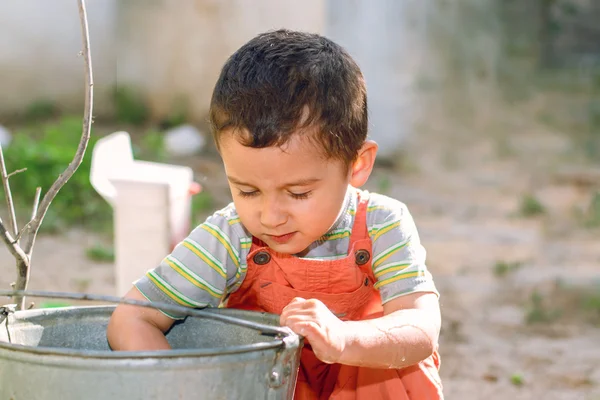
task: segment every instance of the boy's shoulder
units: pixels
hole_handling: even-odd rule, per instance
[[[369,192],[369,199],[367,209],[367,224],[370,226],[388,222],[395,220],[399,220],[409,214],[406,204],[397,199],[381,194],[374,192]]]
[[[217,228],[221,232],[226,234],[229,236],[236,236],[242,238],[249,237],[249,234],[241,223],[239,216],[233,202],[232,202],[223,208],[216,211],[211,215],[207,217],[205,221],[199,225],[199,227],[206,226]]]
[[[223,208],[214,212],[208,219],[213,219],[231,221],[235,222],[239,221],[239,217],[233,201]]]

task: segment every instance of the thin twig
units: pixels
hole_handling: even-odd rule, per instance
[[[41,193],[41,187],[37,187],[34,199],[34,203],[32,209],[31,219],[32,221],[35,217],[37,213],[39,205]],[[29,226],[29,223],[26,225]]]
[[[85,91],[85,105],[82,132],[82,135],[74,158],[65,170],[52,185],[41,201],[38,211],[35,216],[31,221],[30,230],[29,234],[24,238],[23,250],[30,256],[40,226],[51,203],[58,192],[77,170],[82,161],[90,138],[91,124],[93,105],[93,81],[91,55],[89,41],[89,33],[86,9],[84,0],[77,0],[78,2],[83,46],[83,52],[85,64],[85,76],[86,80]],[[26,288],[16,287],[21,290]]]
[[[18,243],[18,242],[22,236],[30,227],[32,223],[32,221],[37,213],[40,200],[41,192],[41,187],[37,187],[34,199],[34,203],[32,209],[31,219],[26,225],[22,227],[17,236],[15,237],[14,242]]]
[[[18,242],[24,233],[29,229],[31,222],[31,221],[26,224],[26,225],[22,227],[18,234],[15,238],[13,243],[18,243]]]
[[[5,194],[8,210],[8,220],[9,226],[12,231],[11,234],[16,236],[18,234],[18,230],[12,195],[10,188],[9,180],[3,154],[2,147],[0,144],[0,172]]]
[[[17,174],[27,171],[27,168],[23,168],[12,172],[7,175],[7,178],[9,178]]]

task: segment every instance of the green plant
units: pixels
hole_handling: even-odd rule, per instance
[[[521,386],[524,384],[524,380],[522,376],[523,375],[518,374],[514,373],[516,374],[512,374],[510,378],[511,383],[516,386]]]
[[[28,122],[39,121],[45,120],[57,116],[58,114],[58,108],[55,103],[48,100],[37,100],[30,104],[26,109],[24,113],[24,117]]]
[[[42,187],[42,196],[71,161],[81,135],[81,119],[77,117],[62,117],[61,119],[26,130],[16,132],[13,140],[4,152],[7,168],[11,171],[27,167],[26,171],[12,176],[10,182],[16,206],[31,204],[37,186]],[[54,200],[45,217],[41,230],[48,233],[60,231],[71,225],[85,225],[88,229],[98,231],[109,231],[112,225],[112,210],[105,200],[99,196],[89,181],[92,152],[87,151],[80,167]],[[166,157],[161,145],[162,137],[159,133],[151,132],[144,137],[138,151],[152,161],[163,161]],[[98,139],[93,131],[88,146],[92,149]],[[31,211],[26,209],[17,214],[26,215]]]
[[[168,158],[168,154],[164,145],[164,138],[163,134],[157,131],[152,130],[143,134],[140,145],[135,147],[135,157],[141,159],[148,161],[161,162],[165,162]]]
[[[188,120],[188,100],[184,97],[178,97],[174,102],[171,108],[170,114],[162,120],[159,125],[162,130],[166,130],[183,124]]]
[[[27,215],[31,211],[22,207],[31,204],[37,186],[42,187],[42,196],[71,161],[81,136],[81,117],[64,117],[56,122],[44,124],[34,130],[39,133],[34,140],[31,132],[25,131],[17,132],[12,142],[4,152],[8,171],[23,168],[27,170],[12,177],[10,182],[16,206],[22,205],[20,215]],[[88,224],[94,220],[103,221],[110,221],[111,210],[108,204],[95,192],[89,181],[91,161],[91,152],[87,152],[80,167],[54,200],[42,226],[45,231],[53,231],[72,224]],[[93,134],[88,146],[93,147],[95,140]]]
[[[534,291],[531,295],[529,301],[527,305],[527,309],[525,319],[528,324],[545,323],[553,322],[561,315],[561,311],[558,309],[553,309],[546,305],[543,297],[538,291]]]
[[[512,272],[516,271],[518,269],[522,266],[522,262],[515,262],[497,261],[494,266],[493,271],[494,271],[494,275],[498,277],[503,277],[507,275]]]
[[[527,193],[522,197],[520,205],[520,214],[525,217],[531,217],[540,215],[546,213],[545,207],[541,203],[534,195]]]
[[[593,228],[600,227],[600,190],[594,193],[589,206],[585,215],[584,226],[589,228]]]
[[[205,217],[207,212],[213,210],[215,206],[215,202],[213,196],[208,192],[203,190],[203,191],[197,194],[192,197],[192,204],[191,208],[192,216],[192,221],[196,222]]]
[[[135,91],[132,88],[119,86],[114,89],[113,96],[113,100],[116,113],[116,118],[118,122],[120,122],[135,125],[142,125],[148,120],[149,114],[148,108],[143,98]]]
[[[86,254],[87,258],[94,261],[105,262],[114,262],[115,257],[114,248],[111,246],[105,246],[100,244],[96,244],[86,250]]]
[[[67,307],[71,305],[72,304],[64,302],[56,301],[45,301],[47,302],[42,302],[39,306],[39,308],[56,308]]]
[[[596,285],[588,290],[584,290],[581,295],[580,302],[582,309],[588,313],[592,322],[596,324],[600,324],[600,285]]]

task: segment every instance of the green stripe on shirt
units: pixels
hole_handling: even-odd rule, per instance
[[[219,261],[204,248],[196,242],[189,238],[186,238],[183,243],[183,245],[199,257],[210,267],[220,275],[224,278],[226,278],[226,270],[223,266],[221,262]]]
[[[386,224],[383,224],[378,228],[372,237],[373,242],[374,241],[378,239],[384,234],[390,231],[395,228],[399,227],[400,225],[400,221],[392,221]]]
[[[205,291],[214,297],[219,299],[223,296],[223,291],[218,289],[213,286],[209,284],[203,279],[199,276],[187,268],[187,267],[171,256],[167,256],[165,260],[170,267],[177,272],[184,278],[195,286]]]
[[[185,306],[198,307],[202,307],[206,305],[205,303],[200,303],[195,301],[184,295],[159,276],[153,271],[149,271],[146,275],[156,286],[159,289],[167,296],[179,304]],[[145,298],[147,296],[144,294]]]
[[[374,269],[374,274],[376,278],[378,278],[384,274],[396,271],[401,271],[412,265],[412,262],[392,262],[379,266],[380,267]]]
[[[239,266],[240,262],[239,254],[232,244],[228,236],[217,226],[207,222],[206,222],[200,227],[209,233],[219,241],[225,248],[231,258],[234,262],[236,266]]]
[[[407,246],[410,242],[410,238],[405,241],[397,243],[389,247],[380,253],[373,261],[373,268],[377,268],[387,259],[395,253]]]

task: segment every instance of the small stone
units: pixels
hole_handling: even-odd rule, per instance
[[[188,156],[196,154],[204,147],[206,140],[203,134],[198,129],[191,125],[180,125],[165,132],[164,142],[165,144],[166,150],[170,155],[177,156]]]
[[[10,143],[12,139],[12,137],[8,129],[1,125],[0,126],[0,145],[3,147],[7,147]]]

